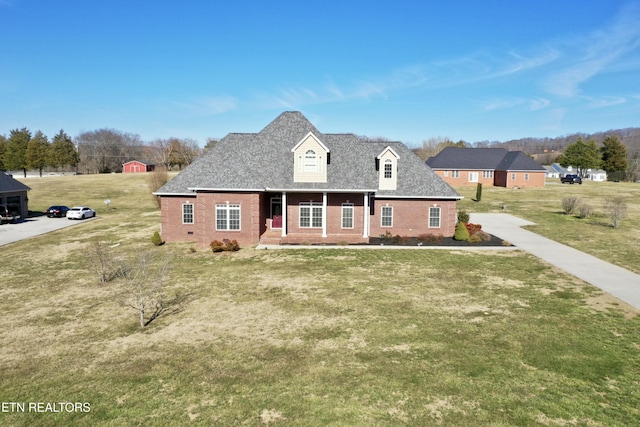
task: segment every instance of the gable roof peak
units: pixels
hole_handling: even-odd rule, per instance
[[[311,131],[305,135],[291,150],[291,152],[295,152],[299,147],[302,144],[310,137],[320,145],[325,152],[330,152],[329,148]]]
[[[383,155],[387,152],[391,152],[393,156],[397,159],[399,159],[399,156],[396,151],[391,148],[391,146],[387,146],[377,157],[377,159],[381,159]]]

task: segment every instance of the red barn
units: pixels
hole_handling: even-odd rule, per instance
[[[133,160],[123,164],[123,173],[133,173],[146,172],[150,172],[154,170],[154,165],[144,163],[140,161]]]

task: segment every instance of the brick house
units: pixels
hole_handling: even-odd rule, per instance
[[[503,148],[471,148],[447,147],[435,156],[428,159],[426,163],[431,169],[448,183],[453,186],[477,185],[478,183],[509,188],[538,187],[544,187],[547,170],[525,153],[521,151],[509,151]]]
[[[207,247],[212,240],[236,239],[241,245],[303,243],[367,243],[370,236],[385,235],[418,236],[424,234],[453,236],[457,216],[456,203],[462,197],[421,162],[410,149],[400,142],[372,142],[352,134],[322,134],[299,112],[284,112],[258,133],[230,133],[155,193],[161,200],[162,236],[165,241],[194,241],[200,247]]]

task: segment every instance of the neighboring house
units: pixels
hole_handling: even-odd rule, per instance
[[[607,181],[607,172],[603,170],[597,170],[587,169],[585,174],[582,178],[585,180],[589,180],[598,182],[602,182]],[[568,174],[576,174],[577,169],[573,168],[572,166],[564,167],[557,163],[553,163],[550,167],[557,172],[558,176],[556,177],[563,177]]]
[[[135,160],[123,163],[123,173],[130,173],[149,172],[153,171],[155,167],[154,165]]]
[[[550,165],[545,165],[544,167],[546,170],[546,178],[553,178],[557,179],[560,178],[560,173],[556,170]]]
[[[28,211],[28,198],[27,193],[31,188],[13,178],[12,176],[0,171],[0,205],[6,205],[10,210],[19,212],[22,218],[27,218],[29,214]]]
[[[457,216],[456,203],[462,197],[420,161],[410,149],[400,142],[371,142],[352,134],[322,134],[299,112],[284,112],[258,133],[230,133],[155,193],[161,198],[162,236],[165,241],[194,241],[200,247],[207,247],[213,240],[236,239],[241,245],[303,243],[367,243],[369,238],[387,234],[405,236],[419,236],[425,234],[453,236]]]
[[[455,186],[474,185],[478,183],[509,188],[538,187],[544,187],[545,181],[546,169],[522,151],[511,151],[501,148],[471,148],[447,147],[440,152],[427,160],[426,164],[449,184]]]

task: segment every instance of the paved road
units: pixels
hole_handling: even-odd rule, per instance
[[[508,214],[471,214],[470,222],[482,224],[482,229],[489,233],[508,241],[516,246],[577,277],[595,286],[640,310],[640,275],[634,273],[590,255],[523,229],[521,227],[525,225],[532,225],[533,223]]]
[[[23,221],[16,224],[11,223],[0,225],[0,246],[1,246],[28,238],[43,234],[63,228],[75,225],[87,221],[93,220],[93,218],[82,220],[69,220],[65,218],[49,218],[45,216],[28,218]]]

